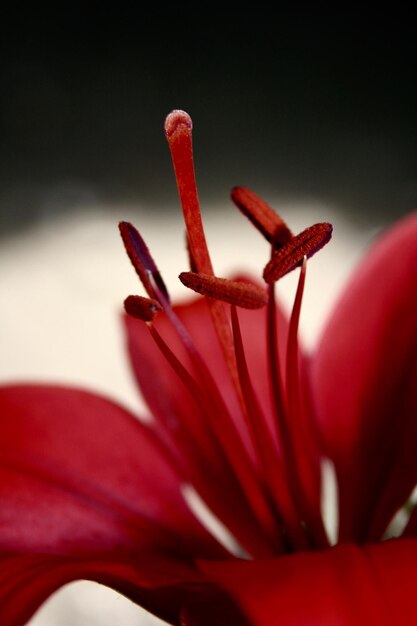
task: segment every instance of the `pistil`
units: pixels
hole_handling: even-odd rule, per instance
[[[205,236],[202,220],[195,175],[192,140],[192,121],[189,115],[181,110],[174,110],[167,117],[165,121],[165,132],[171,153],[186,229],[189,255],[192,260],[192,268],[200,273],[213,276],[214,272]],[[213,324],[238,396],[241,397],[234,355],[230,325],[224,303],[215,299],[210,299],[208,302]]]

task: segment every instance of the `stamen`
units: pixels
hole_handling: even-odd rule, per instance
[[[303,261],[304,257],[309,258],[322,248],[330,240],[333,228],[331,224],[327,223],[318,223],[306,229],[296,236],[289,242],[275,252],[269,262],[264,269],[263,275],[264,279],[267,283],[271,283],[275,282],[294,269]]]
[[[244,491],[247,499],[251,506],[251,511],[266,533],[271,529],[271,512],[255,475],[252,470],[247,452],[227,407],[207,366],[197,351],[191,350],[190,355],[199,375],[196,380],[185,368],[159,334],[153,325],[149,325],[149,329],[157,344],[166,358],[198,403],[206,418],[208,427],[212,430],[215,436],[215,441],[219,443],[228,462]],[[174,318],[176,314],[168,308],[165,312]]]
[[[202,295],[229,303],[243,308],[252,309],[262,308],[267,303],[267,294],[265,290],[250,283],[240,282],[199,273],[189,272],[183,272],[178,277],[185,286]]]
[[[231,480],[249,507],[247,512],[251,518],[248,528],[254,523],[262,530],[261,541],[256,540],[254,554],[266,552],[272,547],[280,552],[291,544],[293,548],[321,547],[328,545],[318,503],[319,488],[318,471],[311,477],[309,434],[300,402],[297,337],[302,295],[305,277],[305,260],[330,241],[333,227],[328,223],[316,224],[294,236],[285,223],[266,202],[244,186],[234,188],[231,195],[233,202],[272,245],[272,256],[264,271],[264,279],[269,285],[267,291],[249,283],[215,277],[204,232],[195,178],[192,139],[192,120],[186,112],[177,109],[168,115],[165,122],[165,131],[171,153],[186,229],[186,235],[191,271],[181,273],[179,277],[184,285],[206,297],[211,316],[249,432],[252,448],[245,446],[246,441],[208,367],[170,304],[167,289],[144,241],[135,228],[127,222],[120,222],[120,232],[129,257],[150,298],[130,295],[125,301],[125,308],[128,313],[146,322],[152,322],[156,312],[163,310],[179,337],[190,361],[187,368],[174,353],[151,323],[148,327],[157,345],[201,410],[204,426],[193,421],[193,411],[184,422],[184,441],[195,444],[192,449],[204,459],[219,458],[229,470]],[[267,310],[268,359],[276,421],[271,430],[261,409],[251,383],[236,308],[261,309],[266,303]],[[275,281],[302,264],[299,284],[290,323],[287,345],[287,366],[285,379],[282,375],[278,351],[276,309],[274,291]],[[184,495],[192,510],[199,497],[204,499],[198,505],[210,504],[210,489],[202,491],[194,481],[195,494],[185,489]],[[253,541],[244,529],[235,533],[241,546],[253,546]],[[231,324],[225,302],[232,305]],[[228,506],[220,520],[228,521]]]
[[[278,335],[275,292],[275,285],[273,282],[269,287],[269,297],[267,311],[267,339],[269,370],[271,391],[274,404],[274,408],[278,438],[280,442],[282,461],[286,472],[286,476],[295,509],[292,516],[293,522],[288,527],[293,545],[298,548],[310,548],[309,543],[301,524],[301,515],[293,494],[295,490],[291,479],[293,478],[295,470],[292,447],[288,425],[287,409],[285,403],[284,388],[280,360],[278,352]]]
[[[232,200],[241,211],[264,236],[270,242],[277,247],[281,247],[293,239],[293,235],[286,224],[278,214],[263,200],[252,191],[245,187],[235,187],[231,193]]]
[[[129,295],[124,302],[124,307],[127,313],[132,316],[143,321],[148,322],[152,321],[158,311],[163,310],[159,303],[155,300],[136,295]]]
[[[182,438],[184,444],[184,434],[191,439],[198,448],[203,456],[215,460],[215,463],[220,464],[223,458],[218,455],[221,448],[217,439],[212,434],[212,429],[209,418],[209,413],[206,407],[206,402],[203,394],[197,382],[179,359],[166,343],[158,332],[153,324],[150,324],[148,328],[152,337],[163,355],[187,390],[189,391],[191,396],[197,403],[206,418],[205,423],[198,422],[194,419],[190,419],[187,412],[182,413],[181,425],[183,429]]]
[[[272,397],[274,402],[274,406],[279,439],[284,449],[288,446],[288,436],[286,426],[286,411],[283,380],[281,366],[278,351],[278,336],[275,291],[275,284],[272,283],[269,287],[269,296],[267,312],[267,331],[268,367]]]
[[[238,369],[245,401],[248,409],[246,417],[247,426],[265,478],[266,484],[274,502],[279,518],[284,521],[288,535],[287,537],[278,532],[280,526],[279,522],[274,534],[277,545],[282,546],[288,541],[292,542],[293,547],[306,548],[308,544],[302,530],[297,513],[294,508],[292,500],[288,490],[281,460],[272,433],[269,429],[263,412],[258,402],[251,380],[246,360],[236,307],[231,306],[232,324],[237,357]]]
[[[293,492],[295,503],[307,525],[309,534],[315,545],[319,547],[328,547],[329,543],[323,524],[323,520],[312,499],[309,495],[314,493],[316,488],[315,475],[311,465],[313,436],[309,428],[310,424],[305,419],[300,402],[300,388],[298,356],[299,356],[298,331],[306,274],[307,261],[304,259],[301,266],[297,289],[289,324],[287,350],[286,375],[288,428],[290,447],[287,452],[293,468],[288,478],[293,487]]]
[[[125,222],[120,222],[119,227],[120,233],[127,253],[143,285],[149,296],[153,299],[156,297],[154,288],[150,279],[151,277],[169,302],[169,295],[164,282],[144,240],[132,224]]]
[[[278,459],[276,444],[267,425],[266,419],[260,406],[253,387],[247,364],[240,327],[237,311],[235,306],[231,306],[231,313],[232,324],[239,375],[244,398],[248,409],[245,415],[247,427],[260,464],[265,469],[268,463],[272,458],[275,473],[277,469]]]
[[[302,433],[297,433],[297,427],[300,421],[299,415],[300,411],[299,401],[300,397],[299,383],[298,346],[298,332],[306,275],[307,263],[305,258],[301,266],[297,289],[289,324],[287,345],[286,366],[287,407],[289,413],[292,417],[292,425],[295,421],[294,435],[299,435]]]

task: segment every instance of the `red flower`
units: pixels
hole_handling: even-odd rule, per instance
[[[295,237],[269,206],[244,187],[231,192],[235,203],[271,244],[271,258],[264,270],[265,288],[241,278],[232,281],[214,276],[202,228],[192,162],[191,123],[187,114],[177,111],[168,116],[166,126],[184,212],[191,269],[179,276],[186,286],[206,296],[172,308],[167,289],[143,240],[131,224],[120,224],[124,245],[148,295],[126,298],[126,325],[129,353],[137,380],[154,418],[147,424],[111,401],[83,390],[48,386],[5,386],[0,389],[0,625],[21,626],[56,588],[74,579],[90,579],[108,585],[172,624],[192,625],[358,625],[410,624],[417,620],[414,597],[417,586],[417,513],[411,509],[410,496],[417,482],[417,215],[410,215],[377,240],[350,282],[312,356],[305,356],[298,347],[297,332],[307,259],[330,239],[331,225],[318,223]],[[274,281],[298,266],[301,274],[292,315],[287,321],[275,300]],[[330,526],[322,504],[332,491],[339,496],[334,504],[338,519]],[[400,511],[407,519],[397,531],[400,537],[386,539]]]

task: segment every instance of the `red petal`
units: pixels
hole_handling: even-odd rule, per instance
[[[210,556],[226,554],[191,515],[181,495],[179,476],[163,455],[151,432],[127,411],[106,399],[78,390],[52,387],[15,386],[0,388],[0,555],[34,555],[33,567],[37,567],[37,554],[48,558],[77,559],[80,569],[84,564],[100,558],[109,563],[125,563],[134,570],[145,586],[177,584],[185,570],[188,580],[192,571],[192,558],[200,553]],[[5,601],[11,592],[30,598],[30,590],[26,590],[26,568],[19,569],[19,560],[13,559],[16,585],[11,578]],[[167,576],[165,565],[168,553],[173,566]],[[49,575],[46,571],[45,578],[47,585],[40,595],[49,593]],[[149,557],[159,574],[148,571]],[[117,577],[113,584],[109,568],[108,583],[117,588]],[[133,578],[129,583],[133,593],[136,583]],[[0,589],[5,594],[7,577]],[[29,605],[21,611],[31,611],[34,606]],[[7,568],[0,567],[0,573],[7,572]]]
[[[367,626],[374,624],[380,626],[417,623],[417,606],[415,602],[415,592],[417,584],[417,540],[396,540],[377,545],[368,545],[361,548],[352,544],[344,544],[323,552],[298,553],[271,560],[216,562],[200,562],[202,571],[229,593],[253,626],[270,626],[275,623],[287,626]]]
[[[4,626],[23,626],[46,599],[61,586],[75,580],[91,580],[112,588],[158,616],[171,622],[177,622],[183,604],[194,603],[194,595],[191,588],[192,584],[200,586],[203,581],[201,574],[189,568],[180,568],[176,562],[149,557],[141,558],[138,567],[131,563],[109,559],[105,555],[98,558],[75,559],[64,556],[54,556],[43,554],[7,556],[0,557],[0,623]]]
[[[207,585],[207,588],[201,590],[196,597],[191,602],[187,602],[181,613],[181,626],[250,626],[248,622],[228,594],[212,585]]]
[[[148,428],[121,407],[104,398],[80,390],[42,386],[14,386],[0,388],[1,434],[0,443],[1,463],[0,486],[2,493],[0,515],[4,521],[16,517],[20,527],[3,529],[0,539],[2,550],[23,549],[51,550],[51,546],[62,549],[62,541],[70,554],[72,542],[77,553],[81,549],[75,529],[81,525],[89,531],[83,539],[87,551],[94,548],[87,534],[94,534],[101,550],[103,540],[113,546],[119,543],[132,549],[142,538],[136,536],[135,529],[142,531],[142,520],[153,522],[151,536],[158,541],[169,531],[183,535],[182,550],[193,552],[203,537],[181,496],[179,476],[162,453]],[[25,512],[39,516],[39,527],[27,524]],[[48,528],[44,522],[46,509],[50,510]],[[174,542],[178,549],[181,542],[176,535]]]
[[[378,240],[355,273],[329,322],[319,345],[313,362],[312,383],[320,423],[327,451],[335,461],[339,480],[341,508],[341,537],[363,539],[367,537],[378,537],[397,508],[402,505],[417,481],[417,457],[415,443],[417,439],[417,323],[417,213],[405,218]]]

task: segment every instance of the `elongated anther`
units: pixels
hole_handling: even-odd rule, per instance
[[[154,282],[169,302],[169,295],[162,278],[145,242],[134,226],[128,222],[119,222],[119,229],[127,254],[149,296],[153,298],[155,294],[155,290],[150,279],[152,277]]]
[[[192,272],[182,272],[179,277],[181,281],[185,286],[202,295],[240,307],[250,309],[255,309],[262,308],[267,302],[267,294],[265,290],[255,285],[246,282],[236,281],[204,274]]]
[[[264,269],[263,275],[264,279],[267,283],[271,283],[275,282],[294,269],[301,263],[304,257],[309,258],[324,246],[331,238],[333,228],[331,224],[327,223],[318,223],[304,230],[281,248],[276,251],[269,262]]]
[[[240,186],[232,189],[231,198],[235,204],[240,210],[264,236],[266,239],[277,247],[283,246],[290,241],[294,236],[282,218],[263,200],[252,191],[245,187]]]
[[[136,295],[130,295],[125,299],[124,304],[125,311],[131,316],[146,322],[152,321],[156,314],[158,312],[162,310],[162,308],[156,300]]]

